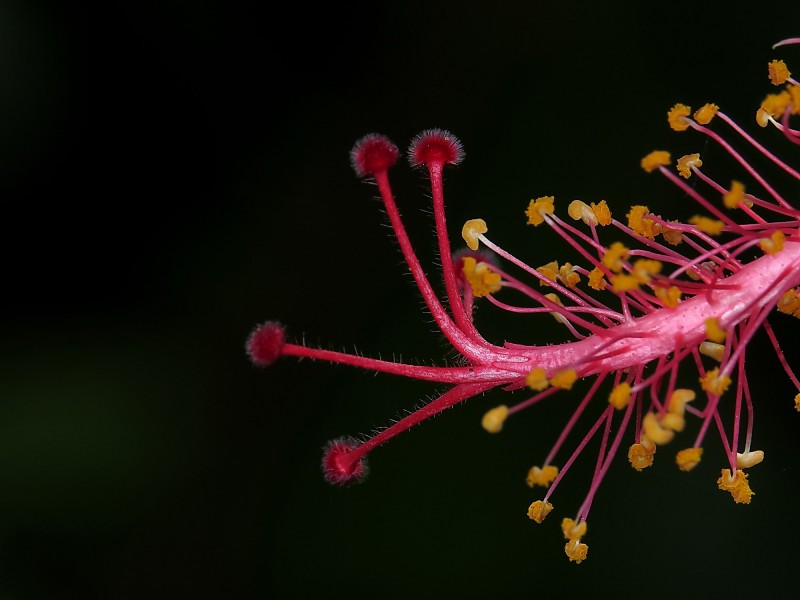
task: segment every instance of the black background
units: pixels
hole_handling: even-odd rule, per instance
[[[525,226],[523,212],[531,196],[607,201],[619,211],[636,202],[683,219],[697,210],[681,192],[637,167],[639,158],[654,148],[700,152],[720,181],[742,176],[723,153],[692,133],[675,134],[666,126],[665,111],[676,102],[716,102],[753,132],[757,103],[770,90],[765,63],[779,56],[800,72],[800,49],[771,50],[772,43],[800,32],[800,9],[788,2],[772,15],[734,7],[701,14],[692,8],[644,2],[634,9],[589,2],[471,4],[418,2],[271,6],[244,2],[107,2],[97,9],[16,1],[0,7],[0,183],[3,298],[0,391],[0,596],[11,598],[308,598],[370,593],[387,597],[533,596],[542,592],[701,597],[715,592],[768,594],[792,574],[799,470],[794,392],[762,336],[754,340],[748,361],[756,406],[755,443],[768,457],[750,476],[756,495],[751,506],[737,506],[714,485],[724,463],[716,433],[709,433],[705,461],[689,476],[674,469],[671,446],[660,452],[655,466],[639,475],[620,460],[603,484],[589,519],[589,560],[576,567],[565,558],[558,520],[579,506],[589,478],[577,468],[553,499],[560,514],[536,528],[524,514],[534,495],[523,483],[528,466],[542,460],[581,392],[514,418],[501,436],[488,436],[478,427],[482,412],[504,400],[499,391],[442,415],[375,452],[366,484],[339,490],[325,484],[319,471],[320,449],[328,439],[380,427],[437,390],[431,386],[288,358],[266,371],[249,366],[242,348],[253,325],[269,318],[285,322],[293,340],[428,362],[451,356],[425,315],[370,187],[355,179],[348,163],[349,148],[362,134],[381,130],[403,147],[422,128],[447,127],[463,140],[468,158],[447,174],[448,217],[455,235],[466,218],[484,217],[494,238],[536,266],[568,254],[564,242]],[[424,179],[402,163],[394,171],[397,197],[420,255],[438,282]],[[504,319],[481,306],[478,322],[491,340],[546,344],[567,339],[549,318]],[[797,364],[796,324],[778,314],[773,320],[790,360]],[[797,147],[759,130],[775,151],[796,165]],[[796,198],[796,181],[783,189]]]

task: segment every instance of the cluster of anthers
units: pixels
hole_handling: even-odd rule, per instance
[[[526,212],[529,225],[550,227],[582,256],[583,265],[552,262],[533,268],[487,237],[488,226],[481,218],[467,221],[461,233],[468,247],[453,254],[447,232],[443,192],[443,168],[463,160],[462,144],[446,130],[426,130],[413,140],[408,153],[411,164],[428,169],[437,236],[442,268],[447,306],[442,303],[417,258],[400,217],[387,175],[401,153],[384,135],[369,134],[357,142],[350,157],[357,175],[375,181],[401,250],[422,297],[441,332],[463,359],[457,366],[421,366],[320,349],[287,342],[283,325],[270,320],[256,328],[246,344],[253,363],[263,367],[281,356],[305,357],[450,385],[443,394],[368,438],[336,438],[325,447],[322,470],[330,483],[347,484],[362,480],[367,472],[366,455],[394,436],[454,405],[499,386],[508,391],[528,389],[534,394],[512,406],[502,405],[487,411],[482,423],[487,432],[498,433],[509,417],[571,387],[580,378],[592,383],[541,464],[530,469],[527,484],[547,488],[543,497],[529,505],[528,516],[539,524],[553,508],[550,498],[581,452],[593,438],[600,444],[588,491],[574,518],[562,520],[568,558],[578,563],[585,559],[587,518],[596,493],[622,443],[628,438],[628,461],[639,472],[652,465],[657,448],[671,442],[693,416],[700,424],[692,442],[673,456],[680,470],[689,471],[699,463],[709,429],[717,429],[728,459],[716,484],[738,503],[749,503],[753,495],[745,470],[763,461],[763,452],[752,448],[753,403],[745,369],[745,351],[757,330],[765,331],[787,375],[800,392],[800,384],[783,354],[767,318],[773,309],[800,318],[800,210],[794,208],[712,123],[798,182],[800,173],[772,153],[712,103],[695,110],[678,103],[668,111],[668,124],[676,131],[693,130],[717,144],[739,164],[757,192],[747,191],[740,180],[718,182],[704,171],[699,153],[680,157],[673,173],[670,153],[656,150],[642,159],[644,171],[661,173],[705,212],[684,222],[666,220],[643,206],[632,206],[622,222],[613,216],[606,202],[571,201],[567,216],[583,228],[556,214],[553,196],[531,200]],[[473,306],[477,297],[511,313],[550,313],[576,340],[558,345],[530,346],[507,342],[500,346],[488,342],[473,326]],[[756,113],[757,125],[775,127],[791,144],[800,144],[800,130],[790,127],[790,116],[800,114],[800,87],[781,60],[769,63],[769,77],[782,91],[767,96]],[[558,468],[555,461],[583,413],[597,412],[596,419]],[[678,388],[678,373],[688,362],[696,372],[697,389]],[[600,230],[612,231],[610,246],[600,242]],[[780,41],[775,47],[800,43],[800,37]],[[499,265],[498,256],[517,270],[516,274]],[[495,298],[501,291],[520,300]],[[610,392],[598,393],[605,381]],[[525,284],[519,274],[533,278]],[[800,411],[800,393],[794,401]]]

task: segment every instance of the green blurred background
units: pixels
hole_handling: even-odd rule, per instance
[[[710,433],[704,462],[690,475],[676,472],[667,447],[650,470],[637,475],[621,459],[604,482],[589,518],[589,559],[578,567],[566,561],[558,521],[581,503],[592,464],[577,468],[555,496],[557,517],[536,528],[524,514],[534,494],[523,483],[528,466],[541,461],[581,395],[577,392],[513,419],[501,436],[487,436],[478,426],[484,410],[507,399],[498,391],[442,415],[375,452],[366,484],[341,490],[325,485],[319,467],[321,448],[332,437],[370,432],[436,392],[436,387],[289,358],[264,371],[249,366],[242,345],[253,325],[269,318],[284,321],[293,340],[432,363],[452,356],[424,313],[371,187],[354,178],[347,159],[353,141],[367,132],[382,131],[404,146],[415,133],[430,126],[448,128],[463,140],[468,158],[446,177],[452,232],[468,217],[486,218],[494,238],[536,266],[568,255],[564,242],[525,226],[523,212],[530,197],[552,193],[560,201],[605,199],[618,210],[643,202],[667,216],[687,216],[696,210],[682,193],[638,168],[639,158],[654,148],[703,152],[709,171],[724,181],[741,175],[724,154],[695,135],[671,133],[663,117],[671,104],[715,101],[752,130],[756,105],[769,90],[765,64],[781,55],[800,72],[800,50],[771,51],[771,43],[800,32],[800,6],[788,2],[770,17],[749,6],[699,14],[654,2],[623,9],[608,3],[340,3],[324,5],[178,1],[106,2],[101,9],[6,0],[0,3],[0,127],[3,293],[0,398],[0,597],[12,599],[206,597],[222,598],[413,597],[525,597],[546,593],[693,598],[724,591],[769,597],[791,581],[800,467],[794,392],[762,336],[748,355],[756,405],[755,440],[768,459],[751,474],[754,504],[740,507],[714,485],[723,462],[716,433]],[[421,258],[437,280],[424,177],[401,164],[395,170],[396,193]],[[487,306],[479,309],[478,322],[491,340],[546,344],[567,339],[549,318],[505,319]],[[788,356],[800,365],[796,323],[774,316]],[[764,134],[790,163],[799,152],[770,130]]]

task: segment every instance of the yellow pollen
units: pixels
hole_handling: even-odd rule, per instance
[[[756,113],[756,121],[759,126],[763,128],[769,124],[770,120],[770,114],[761,106]]]
[[[785,236],[783,232],[778,229],[771,234],[769,238],[763,238],[758,243],[759,247],[767,254],[775,254],[783,249],[785,240]]]
[[[645,416],[642,423],[642,427],[646,436],[654,443],[657,445],[663,445],[671,441],[674,436],[674,431],[661,425],[661,419],[654,412],[648,412]]]
[[[769,121],[768,117],[780,118],[793,100],[790,94],[787,90],[783,90],[776,94],[768,94],[762,102],[757,113],[757,123],[763,127],[767,125]]]
[[[550,384],[561,389],[571,389],[578,377],[576,371],[573,369],[568,369],[555,374],[550,380]]]
[[[624,292],[639,290],[639,282],[637,278],[631,275],[625,274],[617,274],[612,276],[611,283],[614,290],[618,292]]]
[[[724,345],[713,342],[705,341],[700,344],[699,349],[700,353],[713,359],[719,362],[723,359],[725,349]]]
[[[782,85],[788,80],[791,74],[783,60],[773,60],[768,65],[768,72],[770,80],[774,85]]]
[[[719,324],[718,318],[714,317],[705,320],[705,328],[706,338],[711,341],[717,343],[722,343],[726,337],[726,332]]]
[[[716,396],[721,396],[727,389],[731,381],[729,376],[719,374],[719,368],[717,367],[707,372],[700,380],[701,386],[704,391]]]
[[[741,469],[752,467],[762,462],[764,458],[764,452],[760,450],[750,451],[743,453],[737,453],[737,467]]]
[[[526,385],[534,391],[542,391],[549,386],[549,382],[547,378],[545,369],[540,367],[536,367],[526,376]]]
[[[691,113],[691,108],[686,105],[678,103],[673,106],[668,112],[667,119],[668,117],[668,122],[671,128],[676,131],[684,131],[689,128],[689,123],[688,118]]]
[[[508,407],[505,405],[500,405],[486,412],[482,419],[481,425],[488,433],[499,433],[503,428],[504,422],[508,415]]]
[[[697,227],[701,231],[714,236],[718,235],[723,231],[724,225],[722,221],[699,215],[696,215],[689,220],[689,222]]]
[[[613,272],[620,273],[623,267],[623,259],[627,257],[629,249],[620,242],[614,242],[605,253],[602,260],[603,265]]]
[[[654,292],[656,296],[662,303],[665,308],[676,308],[679,304],[682,293],[678,287],[673,285],[667,288],[665,287],[655,287]]]
[[[645,171],[649,173],[661,166],[668,166],[671,162],[671,156],[669,152],[656,150],[643,157],[640,164]]]
[[[634,262],[631,273],[640,283],[645,284],[651,282],[651,276],[659,274],[662,268],[662,264],[660,261],[651,259],[639,259]]]
[[[556,281],[559,269],[558,261],[551,261],[551,262],[541,266],[537,268],[537,271],[543,275],[548,279],[552,281]],[[539,284],[541,286],[550,286],[550,284],[545,281],[540,279]]]
[[[530,200],[529,206],[525,213],[528,217],[528,224],[537,226],[543,223],[545,215],[553,214],[554,210],[554,196],[546,196]]]
[[[740,204],[750,207],[754,204],[745,197],[745,187],[740,181],[733,180],[731,183],[731,189],[723,195],[723,202],[727,209],[734,209],[738,208]]]
[[[606,226],[612,223],[612,214],[605,200],[602,200],[596,204],[592,202],[590,205],[597,218],[598,222],[601,226]]]
[[[795,405],[795,409],[799,412],[800,412],[800,393],[796,395],[794,399]]]
[[[572,540],[580,540],[586,533],[587,529],[587,525],[585,521],[581,521],[577,523],[572,519],[568,518],[563,518],[561,526],[565,539]]]
[[[750,488],[748,481],[748,475],[744,473],[741,469],[737,469],[735,475],[732,475],[730,469],[721,469],[721,477],[717,480],[718,488],[721,490],[730,492],[735,502],[740,503],[749,504],[754,493]]]
[[[717,105],[712,103],[708,103],[704,105],[694,113],[694,118],[699,124],[704,125],[708,124],[714,117],[719,109]]]
[[[646,448],[642,443],[635,443],[630,446],[628,453],[628,459],[631,465],[635,470],[640,471],[651,466],[652,467],[655,450],[655,446],[650,449]]]
[[[689,448],[679,451],[676,456],[676,463],[681,471],[688,472],[695,468],[700,461],[702,456],[703,450],[701,447],[692,447],[694,448]]]
[[[580,281],[580,275],[576,271],[574,266],[570,263],[565,263],[559,270],[559,279],[566,285],[571,288],[574,288]]]
[[[691,169],[701,167],[703,163],[698,152],[693,154],[685,155],[678,159],[676,167],[680,175],[685,179],[689,179],[691,175]]]
[[[559,306],[563,307],[561,300],[555,293],[551,293],[543,295],[550,301]],[[556,321],[563,324],[567,323],[566,317],[562,314],[556,311],[551,311],[550,314],[554,317]]]
[[[606,289],[606,281],[604,278],[604,273],[599,267],[595,267],[588,275],[588,285],[593,289],[599,291]]]
[[[796,85],[788,85],[787,90],[791,98],[791,114],[795,115],[800,114],[800,86]]]
[[[565,554],[569,557],[570,561],[579,564],[587,558],[588,550],[588,545],[577,540],[570,540],[565,546]]]
[[[795,288],[787,290],[777,302],[777,311],[787,314],[795,314],[800,308],[800,292]]]
[[[682,233],[678,230],[665,227],[662,232],[662,235],[665,241],[671,245],[675,246],[680,244],[682,241]]]
[[[609,396],[609,403],[616,408],[615,409],[619,410],[625,407],[629,404],[631,397],[631,387],[629,383],[623,382],[614,387]]]
[[[660,425],[664,428],[676,432],[682,432],[685,426],[685,417],[681,414],[671,412],[667,412],[660,418]]]
[[[597,226],[599,222],[597,216],[592,208],[584,202],[579,200],[573,200],[568,207],[568,215],[574,220],[582,220],[586,225],[593,226]]]
[[[558,475],[558,467],[551,465],[545,465],[544,467],[532,466],[528,473],[526,480],[528,486],[531,487],[539,486],[548,488]]]
[[[474,251],[478,249],[479,243],[479,236],[489,231],[486,222],[482,219],[472,219],[467,221],[462,228],[462,237],[470,249]]]
[[[649,210],[647,206],[637,205],[632,207],[627,215],[628,221],[628,226],[637,233],[648,238],[653,239],[663,230],[662,226],[651,219],[645,218],[645,214],[649,214]]]
[[[530,505],[528,509],[528,516],[537,523],[541,524],[545,517],[552,511],[553,507],[551,503],[540,500],[537,500]]]
[[[501,289],[501,276],[491,270],[489,266],[485,263],[477,263],[475,258],[467,256],[462,259],[462,271],[470,286],[474,297],[483,297]]]
[[[669,413],[682,415],[684,414],[685,404],[692,401],[697,397],[694,391],[689,389],[675,389],[669,398],[668,409]]]

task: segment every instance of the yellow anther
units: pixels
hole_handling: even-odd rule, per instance
[[[633,443],[628,450],[628,459],[631,465],[635,470],[640,471],[653,465],[655,449],[654,444],[650,450],[641,443]]]
[[[769,238],[762,238],[758,243],[759,247],[767,254],[775,254],[783,249],[785,240],[785,236],[783,232],[778,229],[771,234]]]
[[[759,126],[763,128],[769,124],[770,120],[770,114],[761,106],[756,113],[756,121]]]
[[[668,112],[667,119],[668,117],[668,122],[671,128],[676,131],[685,131],[689,126],[688,118],[691,113],[691,108],[686,105],[678,103],[673,106]]]
[[[708,103],[704,105],[694,113],[694,118],[696,122],[702,125],[708,124],[714,117],[719,109],[717,105],[712,103]]]
[[[497,273],[493,272],[487,264],[482,262],[478,264],[475,258],[467,256],[462,259],[462,271],[470,286],[474,297],[482,297],[490,294],[496,292],[501,289],[501,276]]]
[[[678,230],[669,228],[670,227],[664,227],[663,231],[661,232],[664,239],[669,244],[674,246],[679,245],[682,241],[682,232]]]
[[[526,480],[529,487],[541,486],[547,488],[556,478],[558,474],[558,467],[551,465],[545,465],[544,467],[532,466],[528,473]]]
[[[703,163],[698,152],[693,154],[685,155],[678,159],[676,167],[680,175],[685,179],[689,179],[691,175],[691,169],[701,167]]]
[[[555,293],[550,293],[543,295],[550,301],[559,306],[563,307],[561,300]],[[554,318],[557,322],[564,324],[568,322],[564,315],[556,311],[551,311],[550,313]]]
[[[554,197],[550,196],[546,196],[530,200],[529,206],[525,213],[528,217],[528,224],[537,226],[543,223],[545,215],[553,214],[554,210]]]
[[[764,458],[764,451],[759,450],[742,453],[737,453],[737,467],[741,469],[752,467],[762,462]]]
[[[676,463],[680,470],[687,472],[695,468],[701,460],[703,449],[700,447],[692,447],[694,448],[689,448],[679,451],[676,456]]]
[[[595,226],[600,225],[611,225],[611,211],[608,207],[605,200],[602,200],[596,204],[592,201],[591,206],[580,200],[573,200],[567,209],[568,215],[577,221],[582,221],[587,225]]]
[[[699,215],[695,215],[688,221],[697,227],[702,232],[715,236],[720,234],[724,228],[724,222],[722,221]]]
[[[654,443],[657,445],[663,445],[671,441],[674,437],[674,433],[672,430],[662,426],[661,421],[662,419],[652,412],[648,412],[645,416],[642,423],[642,427],[646,436]]]
[[[601,200],[600,202],[596,204],[592,202],[590,205],[597,218],[600,225],[605,226],[611,224],[612,220],[612,215],[610,209],[607,204],[605,200]]]
[[[587,525],[585,521],[581,521],[577,523],[572,519],[568,518],[563,518],[561,526],[565,539],[572,540],[580,540],[586,533],[587,529]]]
[[[654,292],[656,296],[662,303],[665,308],[676,308],[679,304],[682,293],[678,287],[673,285],[669,287],[655,287]]]
[[[641,159],[640,165],[648,174],[661,166],[668,166],[671,162],[671,156],[669,152],[656,150],[650,153]]]
[[[663,227],[651,219],[646,218],[645,215],[650,213],[647,206],[637,205],[631,207],[630,211],[626,214],[628,221],[628,226],[637,233],[645,237],[652,239],[662,231]]]
[[[800,114],[800,86],[796,85],[788,85],[787,90],[791,98],[791,114],[795,115]]]
[[[530,388],[536,391],[542,391],[548,387],[549,387],[549,382],[547,378],[545,368],[537,367],[530,371],[526,378],[526,385]]]
[[[552,281],[556,281],[559,269],[558,261],[551,261],[551,262],[541,266],[537,268],[537,271],[543,275],[548,279]],[[542,286],[550,286],[550,284],[545,281],[540,279],[539,283],[541,287]]]
[[[685,404],[692,401],[697,397],[694,391],[690,389],[684,389],[680,388],[673,391],[669,399],[668,408],[669,413],[683,415],[685,408]]]
[[[788,80],[791,74],[783,60],[773,60],[768,65],[768,72],[770,80],[774,85],[782,85]]]
[[[666,429],[676,432],[682,432],[685,426],[685,417],[681,414],[671,412],[667,412],[661,416],[659,421],[661,426]]]
[[[595,267],[588,275],[588,286],[595,290],[600,291],[605,289],[607,284],[603,272],[599,267]]]
[[[588,545],[577,540],[571,540],[565,544],[565,554],[569,557],[570,561],[579,564],[587,558],[588,550]]]
[[[629,383],[623,382],[614,387],[609,396],[609,403],[618,410],[619,410],[625,407],[629,404],[631,397],[631,387]]]
[[[720,363],[724,355],[725,345],[713,342],[705,341],[700,344],[699,349],[700,353],[713,359]]]
[[[551,503],[540,500],[537,500],[530,505],[528,509],[528,514],[529,518],[540,524],[548,514],[552,511],[553,507]]]
[[[605,253],[602,260],[603,265],[613,272],[618,273],[623,269],[623,261],[628,255],[629,249],[620,242],[614,242]]]
[[[729,376],[719,374],[719,368],[717,367],[707,372],[700,380],[701,386],[704,391],[716,396],[721,396],[727,389],[731,381]]]
[[[482,427],[489,433],[499,433],[502,429],[509,412],[507,405],[500,405],[491,409],[484,414],[481,423]]]
[[[573,200],[568,207],[568,215],[574,220],[582,220],[586,225],[593,226],[598,226],[599,221],[597,216],[592,208],[584,202],[579,200]]]
[[[721,477],[717,480],[718,488],[721,490],[730,492],[735,502],[740,503],[749,504],[754,493],[750,488],[747,480],[748,476],[741,469],[737,469],[735,475],[732,475],[730,469],[721,469]]]
[[[571,389],[578,377],[576,371],[573,369],[568,369],[555,374],[550,380],[550,384],[561,389]]]
[[[656,453],[656,444],[644,433],[640,433],[640,439],[639,444],[648,452],[652,454]]]
[[[795,409],[799,412],[800,412],[800,393],[795,396],[794,401],[795,405]]]
[[[800,292],[794,288],[793,289],[787,290],[777,302],[777,311],[787,314],[793,314],[800,309]]]
[[[733,209],[738,208],[740,204],[750,207],[754,204],[745,197],[745,186],[740,182],[732,179],[730,190],[723,195],[723,202],[726,208]]]
[[[639,280],[634,276],[627,274],[617,274],[612,276],[611,283],[615,292],[624,292],[639,290]]]
[[[768,94],[762,102],[757,113],[757,122],[763,127],[767,125],[769,121],[769,117],[780,118],[792,101],[792,97],[788,91],[784,90],[776,94]]]
[[[726,332],[720,325],[717,317],[707,318],[705,322],[705,328],[706,338],[711,341],[717,343],[722,343],[726,337]]]
[[[479,236],[489,231],[485,221],[482,219],[472,219],[467,221],[462,228],[462,237],[470,249],[474,251],[478,249],[479,243]]]
[[[651,259],[638,259],[632,264],[631,275],[635,277],[640,283],[645,284],[649,283],[653,275],[659,274],[662,268],[662,264],[660,261]]]
[[[575,268],[571,263],[565,263],[559,270],[559,279],[566,285],[571,288],[574,288],[580,281],[580,277]]]

